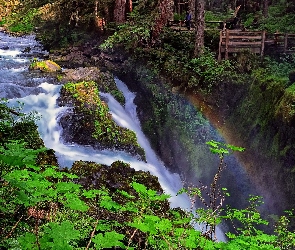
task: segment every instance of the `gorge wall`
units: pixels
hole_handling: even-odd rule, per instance
[[[245,152],[235,154],[237,160],[243,168],[230,167],[221,181],[222,186],[231,186],[231,203],[241,207],[245,205],[245,196],[252,194],[262,196],[265,202],[261,209],[266,213],[282,214],[284,210],[293,208],[295,191],[294,136],[294,119],[292,105],[293,96],[289,87],[277,82],[261,82],[246,78],[244,82],[236,82],[232,81],[222,82],[209,94],[203,95],[196,93],[188,93],[182,94],[182,103],[186,99],[201,111],[212,125],[211,126],[197,110],[191,113],[174,104],[175,107],[182,115],[171,114],[170,106],[172,102],[173,88],[169,87],[158,78],[153,77],[148,70],[141,68],[137,65],[135,70],[129,71],[125,69],[125,73],[120,76],[132,90],[138,93],[136,103],[140,111],[139,115],[143,128],[150,138],[152,144],[160,157],[171,170],[180,173],[187,183],[194,183],[198,180],[204,182],[211,180],[216,170],[217,159],[211,156],[209,151],[203,142],[213,139],[220,140],[218,134],[210,133],[215,129],[222,135],[226,142],[235,145],[245,147]],[[175,120],[183,124],[176,126]],[[191,127],[185,131],[184,127]]]

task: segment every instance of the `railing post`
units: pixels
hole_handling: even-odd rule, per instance
[[[218,61],[221,61],[221,52],[222,42],[223,36],[223,32],[221,29],[220,34],[219,48]]]
[[[284,53],[286,53],[287,49],[288,38],[288,34],[285,34],[284,41]]]
[[[226,34],[225,49],[225,60],[229,59],[228,58],[228,51],[229,37],[229,30],[226,30]]]
[[[264,54],[265,42],[265,32],[266,34],[265,30],[262,31],[261,46],[261,54],[260,52],[261,58]]]

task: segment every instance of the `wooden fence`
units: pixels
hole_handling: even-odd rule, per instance
[[[229,53],[235,53],[240,52],[244,50],[248,50],[252,53],[260,54],[262,56],[266,53],[295,53],[295,34],[288,34],[278,33],[270,34],[263,31],[251,31],[229,30],[222,30],[220,32],[219,51],[218,60],[222,60],[223,55],[225,59],[228,59]]]
[[[287,53],[285,54],[295,53],[295,34],[273,33],[275,34],[267,34],[267,38],[265,42],[267,47],[268,46],[274,50],[278,53]]]
[[[229,53],[233,53],[242,51],[243,50],[249,50],[253,53],[259,54],[262,56],[264,52],[265,42],[265,35],[266,35],[265,31],[250,31],[228,30],[221,30],[220,33],[219,51],[218,60],[221,60],[223,53],[225,59],[229,59],[228,58]]]

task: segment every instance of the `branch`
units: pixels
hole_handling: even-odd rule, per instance
[[[8,234],[4,239],[8,239],[16,228],[19,223],[23,217],[23,214],[20,218],[12,228],[10,232]]]
[[[133,233],[129,239],[128,242],[127,248],[128,250],[131,243],[132,239],[135,235],[135,233],[136,233],[138,229],[135,229]]]
[[[90,246],[92,238],[93,238],[95,233],[96,229],[99,219],[97,219],[95,223],[94,228],[90,236],[89,242],[88,243],[85,249],[86,250],[88,250]]]

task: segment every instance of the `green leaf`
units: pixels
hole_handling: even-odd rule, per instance
[[[5,149],[4,147],[0,147],[0,161],[1,161],[6,164],[12,166],[23,166],[28,164],[33,165],[35,164],[36,156],[37,158],[38,153],[46,150],[46,148],[38,149],[39,150],[28,149],[24,146],[27,144],[21,141],[10,141],[7,143],[5,143]]]
[[[99,194],[101,194],[101,191],[99,190],[83,190],[83,196],[90,199],[94,198]]]
[[[129,199],[132,199],[136,197],[132,195],[131,195],[125,191],[123,190],[117,190],[117,192],[118,192],[124,196],[125,197]]]
[[[97,234],[91,241],[95,243],[95,247],[99,249],[109,248],[114,247],[120,247],[125,248],[125,245],[121,242],[124,238],[125,236],[114,231],[110,231],[112,232],[107,232],[103,234],[101,233]]]
[[[107,209],[107,210],[114,211],[118,211],[122,206],[119,204],[113,201],[111,197],[109,196],[106,196],[102,197],[102,199],[100,203],[100,206]]]
[[[38,245],[36,243],[36,236],[32,233],[25,233],[25,235],[24,236],[20,236],[17,240],[18,241],[20,245],[22,250],[33,250],[38,249]]]
[[[134,188],[137,193],[145,194],[147,193],[147,189],[145,185],[139,183],[133,182],[131,183],[133,184],[131,184],[133,188]]]
[[[74,225],[69,221],[64,221],[60,223],[60,224],[52,222],[45,226],[43,230],[44,236],[39,240],[41,248],[42,249],[67,250],[73,249],[72,242],[80,239],[80,233],[78,230],[74,229]]]
[[[81,186],[81,185],[73,183],[74,182],[60,182],[56,184],[56,188],[59,193],[66,193],[70,191],[72,192],[79,191]]]
[[[87,211],[89,207],[87,206],[85,202],[80,199],[76,194],[71,193],[67,193],[66,195],[65,193],[66,201],[62,201],[65,206],[70,208],[74,210],[81,211]]]
[[[97,231],[107,231],[111,229],[111,226],[109,221],[103,220],[99,220],[97,225],[96,228]]]
[[[61,179],[63,177],[63,173],[59,171],[56,170],[56,167],[48,167],[43,173],[42,171],[42,176],[47,177],[52,177]]]

